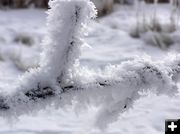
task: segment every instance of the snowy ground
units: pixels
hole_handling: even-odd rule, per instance
[[[87,109],[75,110],[71,106],[64,111],[62,109],[48,108],[31,115],[25,115],[20,117],[19,120],[7,120],[0,117],[0,134],[92,134],[137,134],[141,133],[150,134],[163,134],[165,127],[164,121],[168,118],[180,118],[180,94],[170,99],[166,96],[157,96],[151,93],[136,101],[133,108],[121,115],[117,121],[109,125],[107,129],[103,131],[99,130],[94,124],[98,107],[91,106]],[[175,44],[169,48],[165,50],[144,43],[144,41],[130,37],[129,32],[130,28],[135,24],[135,14],[132,9],[132,7],[124,7],[116,6],[116,11],[109,16],[101,18],[93,22],[92,23],[89,28],[89,34],[86,38],[86,40],[91,47],[84,47],[82,50],[82,55],[80,61],[83,66],[87,66],[94,69],[102,68],[106,65],[111,64],[120,64],[122,61],[131,60],[139,56],[151,56],[153,60],[161,60],[167,57],[169,53],[175,54],[180,52],[180,40],[178,40],[179,31],[172,34]],[[19,76],[23,74],[26,69],[38,66],[39,58],[39,54],[41,51],[40,43],[46,31],[45,19],[46,15],[43,10],[28,9],[30,10],[22,10],[0,11],[0,88],[0,92],[6,90],[6,86],[12,86]],[[158,7],[158,16],[163,23],[168,22],[169,10],[168,5],[163,5]],[[150,12],[153,7],[148,7]],[[21,37],[25,38],[25,40],[21,41]]]

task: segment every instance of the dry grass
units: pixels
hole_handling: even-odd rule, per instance
[[[34,44],[34,41],[32,37],[28,35],[24,34],[19,34],[14,38],[14,42],[24,44],[22,45],[31,46]]]
[[[0,61],[4,61],[4,59],[1,53],[0,54]]]
[[[174,42],[171,36],[171,33],[175,32],[177,29],[177,28],[176,24],[172,21],[168,24],[162,24],[158,21],[159,20],[155,18],[148,22],[139,23],[130,30],[130,36],[134,38],[143,38],[143,39],[146,43],[154,46],[158,46],[158,47],[163,49],[167,48],[172,45],[174,44]]]

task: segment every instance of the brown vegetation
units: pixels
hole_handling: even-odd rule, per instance
[[[48,1],[50,0],[1,0],[0,3],[0,7],[3,8],[7,7],[10,8],[26,8],[32,6],[40,8],[47,8],[48,6]]]

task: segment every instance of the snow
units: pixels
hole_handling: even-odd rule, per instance
[[[103,131],[99,130],[99,124],[106,125],[106,121],[108,115],[103,112],[107,109],[117,108],[119,106],[118,101],[125,97],[126,92],[119,98],[117,87],[116,86],[106,92],[100,90],[97,94],[91,94],[87,91],[89,97],[85,99],[84,93],[77,94],[77,99],[82,99],[81,103],[75,104],[62,108],[49,106],[45,109],[31,113],[19,117],[19,120],[10,119],[10,121],[6,119],[0,118],[0,124],[1,128],[0,133],[12,133],[16,134],[22,133],[35,134],[48,133],[46,134],[57,133],[74,133],[72,134],[99,133],[107,134],[132,133],[154,133],[152,134],[164,133],[164,120],[168,118],[178,118],[180,115],[180,95],[179,93],[175,96],[171,98],[165,95],[157,95],[151,92],[142,93],[142,97],[135,101],[132,108],[120,115],[118,113],[114,119],[110,116],[110,120],[113,119],[108,128]],[[135,16],[131,9],[133,7],[126,7],[116,6],[116,11],[109,16],[94,21],[88,28],[89,34],[85,39],[91,47],[84,46],[82,49],[82,54],[80,58],[80,64],[82,68],[75,70],[79,73],[74,76],[75,81],[85,83],[99,79],[103,81],[103,78],[108,77],[112,78],[112,80],[120,79],[124,76],[131,76],[131,73],[136,73],[137,70],[143,66],[138,64],[143,60],[148,60],[144,63],[153,65],[163,72],[167,70],[161,66],[162,64],[158,62],[159,60],[164,61],[165,67],[174,66],[174,62],[176,63],[177,57],[170,59],[174,55],[180,51],[178,41],[167,50],[162,50],[158,48],[147,44],[142,40],[134,39],[130,37],[128,31],[130,27],[135,21]],[[0,61],[0,70],[2,70],[0,74],[0,87],[4,92],[16,81],[18,76],[23,74],[24,70],[20,70],[14,63],[14,59],[10,58],[21,50],[22,64],[29,64],[23,62],[27,60],[31,62],[38,57],[41,50],[40,46],[38,42],[31,46],[25,46],[16,42],[13,42],[13,38],[18,34],[19,28],[26,33],[31,33],[33,40],[35,35],[42,37],[46,31],[45,26],[45,15],[44,11],[32,9],[29,10],[11,11],[0,11],[2,18],[0,22],[4,27],[0,27],[2,34],[1,35],[4,41],[0,41],[0,48],[4,61]],[[152,82],[151,85],[160,87],[165,90],[174,85],[174,81],[169,81],[169,77],[164,73],[165,86],[155,78]],[[168,12],[167,5],[159,6],[160,17],[164,18]],[[110,97],[109,93],[114,93],[113,96],[118,103],[113,103]],[[123,82],[128,84],[121,84],[127,86],[124,90],[130,89],[129,84],[125,79]],[[147,81],[151,81],[151,73],[147,72]],[[106,100],[97,100],[102,94],[105,95]],[[95,99],[94,102],[88,103],[88,98],[92,98],[91,97]],[[174,35],[177,40],[178,38],[179,30]],[[134,59],[142,59],[139,61],[134,61]],[[66,95],[64,101],[68,101]],[[6,23],[10,21],[12,25]],[[173,53],[173,55],[168,55],[168,53]],[[134,87],[134,83],[132,81],[132,87]],[[18,31],[14,33],[11,31]],[[8,36],[13,34],[14,36]],[[84,105],[80,104],[87,103]],[[102,111],[100,114],[99,110]],[[151,58],[146,57],[151,56]],[[110,63],[111,65],[107,67]],[[135,80],[134,82],[139,82]]]

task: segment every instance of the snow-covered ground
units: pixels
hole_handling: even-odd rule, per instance
[[[78,109],[71,107],[64,109],[49,107],[36,113],[21,116],[16,120],[12,119],[8,120],[0,117],[0,134],[125,134],[123,133],[132,134],[137,134],[141,133],[150,134],[163,134],[165,129],[165,119],[180,118],[180,94],[172,98],[163,95],[159,96],[152,94],[154,93],[149,93],[135,102],[133,108],[124,113],[119,116],[118,120],[109,125],[109,127],[104,130],[99,130],[95,123],[98,107],[91,105],[87,108]],[[103,68],[107,65],[111,64],[115,65],[127,60],[132,60],[137,57],[150,56],[154,61],[161,60],[171,54],[175,54],[180,52],[180,34],[179,30],[171,35],[175,42],[170,48],[163,50],[157,47],[146,44],[143,40],[132,38],[129,34],[130,29],[135,25],[136,17],[133,7],[123,6],[116,5],[114,13],[107,16],[96,20],[91,23],[88,29],[90,34],[85,39],[90,46],[91,47],[83,47],[80,62],[82,66],[87,66],[91,69],[97,70]],[[38,67],[39,55],[42,49],[40,43],[46,31],[46,15],[44,10],[29,9],[27,10],[20,10],[0,11],[0,92],[6,91],[6,87],[12,86],[19,76],[21,75],[29,68]],[[163,23],[168,23],[170,14],[170,7],[167,5],[158,6],[158,16]],[[150,16],[152,6],[145,8]]]

